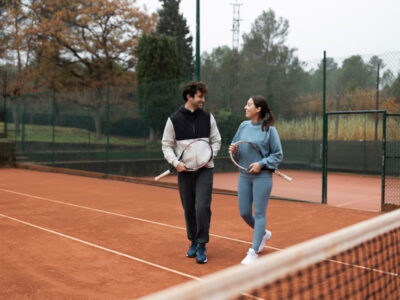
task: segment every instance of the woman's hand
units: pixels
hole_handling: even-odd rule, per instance
[[[260,173],[261,169],[261,167],[259,163],[257,162],[250,164],[249,169],[248,167],[248,172],[251,173]]]
[[[233,154],[236,154],[238,150],[238,146],[237,146],[233,144],[232,143],[229,147],[229,152]]]

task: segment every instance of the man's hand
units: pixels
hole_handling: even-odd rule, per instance
[[[177,166],[176,168],[178,172],[183,172],[187,170],[185,164],[181,162],[177,165]]]

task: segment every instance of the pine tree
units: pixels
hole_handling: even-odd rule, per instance
[[[165,35],[153,34],[151,35],[144,35],[140,38],[137,52],[138,58],[137,70],[139,106],[142,114],[145,118],[149,127],[149,139],[154,140],[161,131],[167,118],[178,106],[182,101],[178,87],[179,81],[176,77],[180,60],[177,54],[177,43],[175,37],[169,37]]]
[[[160,0],[162,3],[162,8],[158,10],[159,18],[157,23],[156,32],[161,35],[163,34],[172,37],[176,37],[178,48],[178,56],[180,60],[179,68],[177,76],[180,78],[187,78],[191,77],[194,69],[193,58],[192,36],[191,35],[185,19],[182,14],[179,13],[179,7],[181,0]]]

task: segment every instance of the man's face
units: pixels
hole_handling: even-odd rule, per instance
[[[205,100],[205,96],[199,91],[197,91],[193,98],[189,94],[188,97],[188,101],[187,103],[190,109],[191,108],[193,110],[199,109],[200,108],[201,109]]]

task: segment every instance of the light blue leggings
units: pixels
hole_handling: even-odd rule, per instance
[[[272,172],[263,172],[258,174],[248,174],[240,173],[238,183],[238,198],[240,215],[248,225],[254,229],[252,247],[257,252],[266,228],[266,211],[272,187]],[[252,207],[254,203],[254,214],[253,216]]]

